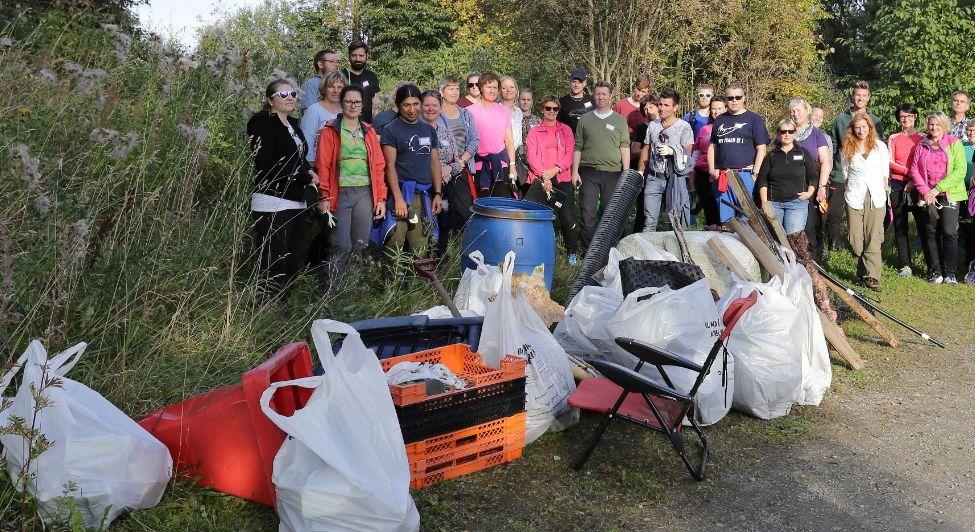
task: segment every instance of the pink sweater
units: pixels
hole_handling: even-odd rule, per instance
[[[710,141],[713,124],[706,124],[699,130],[696,141],[693,148],[693,152],[698,154],[695,163],[695,170],[708,171],[707,153]]]
[[[924,138],[922,134],[916,133],[910,136],[902,132],[897,132],[890,136],[887,142],[890,155],[890,178],[899,181],[910,181],[910,170],[911,162],[910,157],[912,153],[914,146]]]
[[[574,136],[570,127],[557,121],[554,125],[537,125],[529,130],[526,141],[526,155],[529,168],[528,181],[530,183],[539,178],[541,173],[558,165],[562,170],[556,177],[557,182],[567,182],[571,180],[570,169],[573,161],[574,141]]]

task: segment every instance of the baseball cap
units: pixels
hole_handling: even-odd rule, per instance
[[[576,68],[571,71],[570,75],[570,79],[578,79],[582,81],[586,81],[587,77],[587,73],[585,69],[580,68]]]

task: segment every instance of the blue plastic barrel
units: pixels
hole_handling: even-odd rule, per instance
[[[544,264],[544,275],[547,288],[551,290],[554,275],[555,259],[555,235],[553,223],[556,214],[550,207],[530,201],[501,198],[480,198],[473,203],[473,214],[465,229],[462,241],[462,269],[477,267],[469,258],[469,254],[476,250],[482,251],[486,264],[497,265],[503,263],[505,255],[510,251],[516,252],[515,271],[530,275],[539,264]]]

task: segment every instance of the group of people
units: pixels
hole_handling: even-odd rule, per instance
[[[778,121],[773,140],[761,115],[747,109],[746,88],[733,82],[719,95],[709,83],[697,86],[696,109],[681,114],[681,93],[667,87],[655,93],[647,75],[638,76],[629,95],[614,102],[614,85],[602,80],[590,84],[585,69],[571,70],[567,95],[541,97],[536,111],[534,94],[512,77],[473,71],[463,80],[447,75],[436,89],[423,90],[408,81],[395,83],[388,109],[379,110],[380,80],[368,67],[369,45],[357,40],[348,46],[348,67],[340,69],[340,54],[326,50],[314,56],[315,75],[297,89],[284,79],[268,84],[265,105],[247,124],[256,170],[256,187],[251,199],[260,251],[260,263],[276,291],[285,287],[303,265],[309,227],[306,212],[316,212],[322,227],[311,244],[311,254],[326,265],[326,279],[336,279],[371,242],[390,253],[421,253],[431,237],[439,255],[445,254],[450,236],[462,229],[471,215],[474,199],[487,196],[525,199],[548,205],[555,211],[570,265],[587,248],[622,172],[632,168],[644,174],[644,187],[638,203],[634,231],[657,231],[662,212],[673,212],[681,225],[690,225],[693,216],[703,214],[705,228],[719,229],[741,206],[729,183],[732,169],[760,205],[773,212],[788,234],[806,232],[813,256],[821,257],[841,245],[841,214],[848,217],[848,239],[864,286],[880,291],[881,246],[888,223],[893,225],[902,275],[912,275],[908,216],[915,217],[931,282],[955,284],[959,226],[965,227],[966,264],[975,250],[968,200],[975,139],[975,121],[965,118],[972,97],[961,90],[953,95],[952,116],[937,111],[926,116],[924,135],[914,129],[920,113],[907,103],[896,110],[901,129],[885,142],[879,119],[867,110],[871,92],[865,81],[855,84],[851,107],[835,119],[829,134],[823,128],[824,110],[799,97],[790,100],[788,117]],[[301,120],[292,116],[300,105]]]

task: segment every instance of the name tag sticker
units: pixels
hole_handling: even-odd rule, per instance
[[[431,138],[429,137],[418,137],[418,142],[420,146],[430,146],[431,144]]]
[[[607,130],[613,131],[615,130],[615,126],[611,124],[606,124],[605,126]]]
[[[364,80],[362,84],[363,88],[366,88],[370,86],[370,84],[368,80]]]
[[[803,161],[803,155],[799,154],[797,155],[793,155],[793,161]]]
[[[584,102],[584,107],[587,108],[591,107],[592,105],[592,103],[590,102]]]

